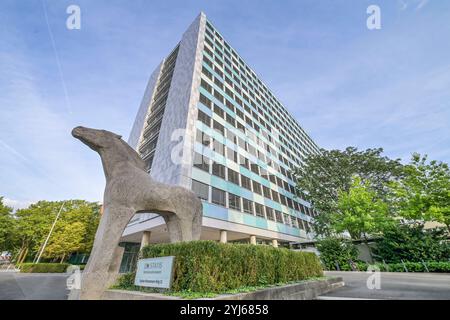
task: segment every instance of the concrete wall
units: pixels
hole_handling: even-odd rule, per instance
[[[192,161],[190,161],[192,154],[191,146],[195,138],[195,120],[197,116],[197,110],[195,107],[198,102],[198,88],[200,81],[200,75],[204,33],[206,21],[206,16],[201,13],[184,34],[181,40],[172,80],[168,96],[152,167],[151,174],[154,179],[169,184],[180,185],[190,189],[190,172],[192,165]],[[181,163],[175,163],[172,160],[172,152],[184,150]],[[180,134],[174,137],[172,136],[177,129],[181,129]],[[173,141],[173,138],[178,138],[178,140]]]

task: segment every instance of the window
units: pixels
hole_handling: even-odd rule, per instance
[[[230,115],[227,112],[226,117],[226,121],[231,125],[234,127],[236,127],[236,123],[234,118]]]
[[[211,118],[205,113],[200,110],[198,110],[198,120],[205,124],[206,126],[210,127],[211,125]]]
[[[230,193],[228,195],[229,208],[232,209],[234,209],[240,211],[241,207],[240,201],[240,197]]]
[[[243,148],[241,149],[247,150],[247,142],[244,140],[240,138],[238,138],[238,143],[239,147]]]
[[[218,132],[222,134],[223,136],[225,135],[225,131],[224,126],[220,124],[220,123],[215,120],[213,120],[213,129],[214,129]]]
[[[269,199],[273,199],[271,197],[271,192],[270,188],[269,188],[265,186],[263,186],[263,192],[265,197]]]
[[[213,93],[212,86],[208,84],[205,80],[201,79],[201,85],[200,83],[201,87],[202,87],[211,94]]]
[[[208,158],[205,156],[195,152],[194,155],[194,164],[193,162],[194,167],[196,167],[207,172],[209,172],[210,163]]]
[[[208,201],[209,195],[209,187],[208,185],[195,180],[192,180],[192,190],[200,199]]]
[[[264,208],[266,209],[266,215],[267,219],[273,221],[275,220],[274,211],[272,208],[268,207]]]
[[[205,133],[201,131],[197,130],[196,139],[196,141],[204,145],[205,146],[209,147],[211,142],[211,137],[210,137]]]
[[[245,126],[243,125],[238,121],[236,122],[237,124],[237,128],[245,134]]]
[[[252,201],[248,200],[244,198],[243,199],[243,211],[246,213],[253,215],[253,205]]]
[[[213,162],[212,169],[212,174],[221,178],[225,179],[225,166],[222,165],[216,162]]]
[[[224,110],[219,107],[218,105],[214,104],[214,112],[222,118],[224,118]]]
[[[277,202],[280,203],[280,197],[279,193],[273,190],[272,191],[272,200]]]
[[[289,226],[291,225],[291,222],[290,215],[289,215],[285,213],[283,214],[284,218],[284,223]]]
[[[214,97],[223,104],[224,102],[224,97],[218,92],[220,91],[214,90]]]
[[[272,174],[269,175],[269,179],[272,183],[276,184],[276,176]]]
[[[259,182],[252,181],[253,187],[253,191],[258,194],[262,195],[262,188],[261,184],[257,183]]]
[[[216,140],[214,140],[213,145],[213,150],[217,153],[223,156],[225,155],[224,150],[224,145],[218,141]]]
[[[244,114],[240,109],[236,109],[236,112],[237,116],[238,116],[242,119],[244,119]]]
[[[223,86],[224,86],[222,82],[219,78],[216,77],[214,80],[214,84],[222,90],[223,90]]]
[[[251,179],[248,178],[248,177],[241,175],[241,186],[251,191]]]
[[[202,94],[200,92],[200,99],[199,99],[201,103],[210,109],[211,109],[212,103],[212,101]]]
[[[202,69],[202,73],[206,75],[211,81],[212,79],[212,73],[209,71],[203,66]],[[206,52],[206,47],[205,50]],[[211,57],[211,54],[210,55]]]
[[[226,200],[225,195],[226,197],[226,192],[222,190],[212,187],[212,203],[226,207]]]
[[[287,199],[287,204],[289,208],[294,209],[294,207],[292,199],[288,198]]]
[[[226,136],[227,138],[228,139],[235,144],[237,144],[236,142],[237,138],[235,134],[230,130],[227,130]]]
[[[253,204],[255,205],[255,210],[256,216],[262,217],[265,218],[264,210],[264,206],[258,203]]]
[[[304,221],[299,218],[297,218],[298,226],[300,229],[305,230],[303,223],[303,222]]]
[[[279,211],[275,210],[275,212],[276,222],[281,223],[283,223],[282,213]]]
[[[304,221],[304,227],[306,232],[309,233],[311,230],[310,223],[306,221]]]
[[[226,147],[227,151],[227,157],[228,159],[237,163],[237,152],[232,149],[228,147]]]
[[[257,174],[258,176],[259,174],[259,166],[256,164],[251,164],[251,171]]]
[[[257,156],[257,152],[256,148],[249,143],[247,146],[248,150],[249,153],[255,157]],[[255,172],[258,174],[259,174],[259,172]]]
[[[239,173],[229,168],[228,169],[228,181],[229,181],[238,185],[239,185]]]
[[[286,207],[287,205],[286,197],[284,195],[280,194],[279,197],[280,195],[281,204],[285,205]]]
[[[240,165],[248,169],[249,169],[249,160],[242,155],[239,155],[239,161]]]

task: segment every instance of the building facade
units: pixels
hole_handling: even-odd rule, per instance
[[[185,187],[194,191],[203,200],[203,222],[202,239],[285,245],[291,242],[302,242],[312,238],[310,223],[315,215],[304,195],[296,193],[292,170],[300,166],[306,155],[320,152],[318,147],[250,67],[243,60],[205,16],[202,12],[184,34],[175,49],[164,59],[151,76],[130,135],[129,144],[136,149],[146,163],[150,175],[158,181]],[[168,238],[163,219],[154,213],[136,215],[130,222],[123,235],[123,241],[129,243],[166,242]]]

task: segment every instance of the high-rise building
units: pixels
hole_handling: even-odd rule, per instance
[[[136,149],[147,164],[149,173],[156,180],[170,184],[183,186],[192,190],[203,200],[203,225],[202,238],[227,241],[267,242],[274,245],[305,241],[311,237],[310,223],[315,214],[302,194],[296,194],[295,185],[291,171],[300,165],[307,154],[320,152],[318,147],[257,75],[246,63],[205,16],[202,12],[184,34],[181,40],[151,75],[129,139],[129,144]],[[153,213],[135,215],[125,231],[123,242],[140,243],[143,231],[151,231],[150,242],[168,241],[163,219]]]

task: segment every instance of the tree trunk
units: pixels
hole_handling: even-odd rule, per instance
[[[65,258],[65,255],[67,254],[64,253],[61,258],[60,263],[61,264],[62,264]]]
[[[25,248],[21,249],[22,250],[22,254],[21,255],[20,260],[17,261],[18,264],[22,264],[26,258],[26,257],[28,253],[28,247],[23,247]]]

